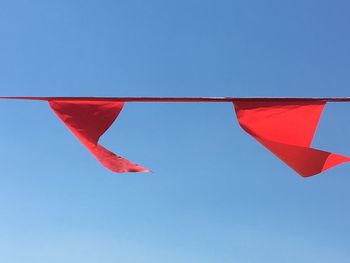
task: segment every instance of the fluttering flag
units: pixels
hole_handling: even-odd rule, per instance
[[[86,97],[0,97],[0,99],[15,99],[48,101],[50,106],[56,114],[88,150],[99,160],[102,165],[114,172],[148,172],[148,169],[127,160],[111,152],[98,143],[100,138],[113,123],[121,111],[125,102],[228,102],[233,103],[239,124],[243,129],[280,159],[302,176],[307,177],[315,175],[342,163],[350,161],[348,157],[333,153],[312,148],[311,144],[324,108],[329,101],[335,102],[350,101],[350,98],[219,98],[215,97],[209,98],[177,98],[143,97],[106,98]]]
[[[264,146],[298,173],[304,177],[311,176],[322,172],[339,164],[349,161],[348,157],[312,148],[311,147],[312,141],[315,133],[323,110],[327,102],[321,100],[319,101],[281,101],[265,100],[259,101],[240,100],[234,101],[234,105],[239,124],[248,133]]]
[[[127,172],[148,172],[149,170],[125,159],[111,152],[99,144],[98,143],[99,139],[113,123],[118,116],[122,109],[124,104],[123,102],[99,101],[90,101],[82,100],[68,101],[50,100],[49,105],[57,115],[87,149],[99,160],[101,164],[112,171],[120,173]]]

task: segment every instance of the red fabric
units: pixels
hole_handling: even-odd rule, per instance
[[[120,173],[127,172],[147,172],[149,170],[118,156],[106,149],[98,143],[99,139],[112,124],[119,114],[123,107],[124,102],[96,101],[66,101],[52,100],[48,102],[50,106],[57,115],[73,133],[85,146],[104,166],[112,171]]]
[[[298,173],[305,177],[315,175],[335,166],[342,163],[349,161],[350,159],[347,157],[332,153],[310,148],[318,123],[325,105],[324,101],[287,102],[273,101],[243,101],[234,101],[234,105],[236,113],[240,126],[248,133]]]

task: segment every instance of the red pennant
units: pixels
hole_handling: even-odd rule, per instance
[[[49,105],[57,115],[73,133],[85,146],[104,166],[112,171],[120,173],[127,172],[148,172],[149,170],[118,156],[106,149],[98,143],[99,139],[109,128],[118,116],[122,109],[124,104],[123,102],[99,101],[92,101],[80,100],[68,101],[50,100]]]
[[[342,163],[349,161],[350,159],[347,157],[332,153],[310,148],[318,123],[325,105],[325,101],[295,101],[285,102],[269,100],[261,101],[235,100],[234,105],[236,113],[240,126],[248,133],[303,177],[315,175],[335,166]]]

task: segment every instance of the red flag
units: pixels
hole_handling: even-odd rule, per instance
[[[57,115],[81,142],[104,166],[112,171],[120,173],[127,172],[148,172],[149,170],[118,156],[106,149],[98,143],[99,139],[112,124],[122,110],[124,103],[122,102],[100,101],[94,101],[80,100],[68,101],[50,100],[49,105]]]
[[[248,133],[298,173],[305,177],[314,175],[322,172],[339,164],[349,161],[350,159],[347,157],[332,153],[310,148],[318,123],[325,105],[325,101],[291,101],[287,102],[268,100],[255,101],[249,100],[234,100],[234,105],[236,113],[240,126]]]

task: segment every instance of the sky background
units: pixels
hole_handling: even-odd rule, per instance
[[[16,263],[79,262],[92,263],[217,262],[260,263],[349,262],[350,249],[350,165],[346,164],[309,179],[302,178],[262,147],[238,127],[231,103],[130,103],[125,106],[119,118],[100,141],[111,150],[154,171],[150,174],[141,173],[115,174],[103,168],[84,148],[54,115],[45,102],[17,101],[0,101],[0,161],[0,261]],[[148,1],[67,1],[10,0],[0,2],[0,95],[37,96],[281,96],[349,96],[350,78],[350,5],[348,1],[315,0],[271,1],[210,1],[206,0]],[[312,145],[318,148],[350,156],[350,103],[334,103],[327,106]]]

